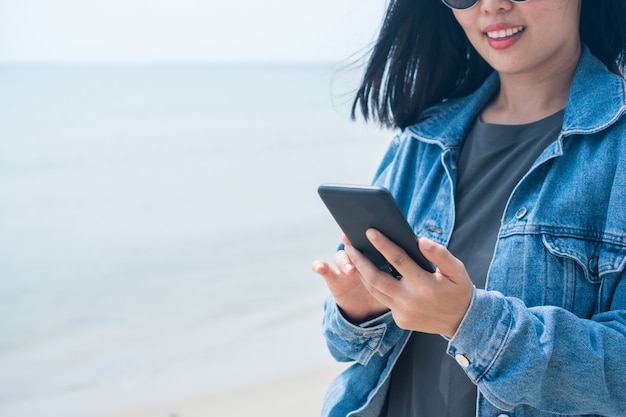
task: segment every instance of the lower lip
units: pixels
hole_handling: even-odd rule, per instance
[[[500,39],[495,39],[487,37],[487,41],[492,48],[500,50],[508,48],[518,41],[521,38],[523,31],[510,36]]]

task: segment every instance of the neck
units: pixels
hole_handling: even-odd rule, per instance
[[[568,66],[561,66],[551,71],[545,71],[540,74],[535,73],[529,74],[506,74],[500,73],[500,89],[494,100],[486,106],[481,115],[482,120],[487,123],[508,124],[525,124],[540,120],[561,110],[566,106],[570,89],[578,59],[570,60]]]

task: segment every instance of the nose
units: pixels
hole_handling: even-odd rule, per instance
[[[491,14],[495,14],[504,12],[510,10],[514,5],[513,1],[509,0],[480,0],[479,5],[480,8],[483,13]]]

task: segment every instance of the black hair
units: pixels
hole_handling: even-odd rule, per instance
[[[582,0],[580,30],[581,41],[587,45],[592,53],[606,65],[609,70],[623,77],[626,71],[626,0]]]
[[[365,119],[374,118],[383,126],[404,128],[415,123],[425,109],[443,100],[468,95],[477,89],[493,70],[471,45],[450,9],[439,0],[389,0],[389,4],[377,39],[370,53],[363,78],[353,103],[351,116],[355,118],[358,109]],[[621,75],[626,68],[626,0],[582,0],[580,31],[581,40],[590,48],[591,52],[613,72]]]

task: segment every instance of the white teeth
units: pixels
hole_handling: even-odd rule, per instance
[[[495,39],[502,39],[508,37],[509,37],[520,32],[524,30],[525,28],[524,26],[520,26],[516,28],[510,28],[505,30],[493,31],[487,32],[487,36],[490,38]]]

